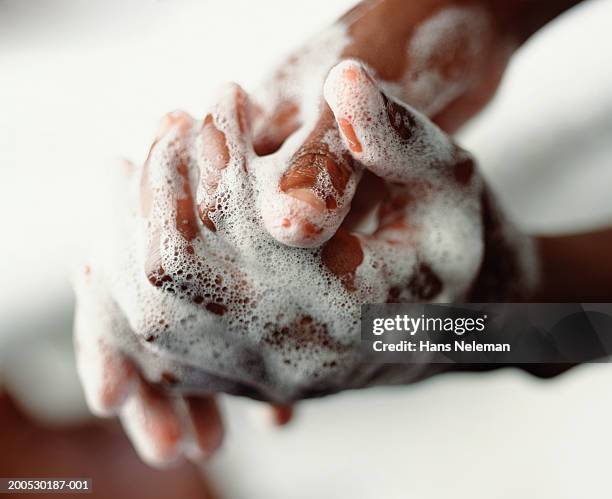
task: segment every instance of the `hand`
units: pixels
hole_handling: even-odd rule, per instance
[[[294,151],[257,156],[251,142],[251,107],[248,97],[238,85],[228,85],[212,111],[200,122],[181,112],[166,116],[143,168],[127,166],[125,203],[117,202],[118,216],[111,224],[110,250],[94,257],[77,282],[76,340],[79,370],[90,405],[98,414],[118,413],[141,455],[151,463],[169,462],[183,453],[193,458],[210,455],[222,439],[222,422],[213,395],[222,391],[273,402],[280,419],[288,417],[287,405],[301,398],[386,382],[410,382],[423,376],[423,367],[382,368],[364,364],[359,352],[359,304],[386,301],[453,301],[465,299],[473,290],[486,242],[481,235],[490,229],[498,234],[502,221],[494,216],[472,158],[423,115],[387,95],[360,62],[348,60],[334,67],[326,80],[324,94],[338,124],[336,142],[330,141],[329,161],[338,160],[333,151],[348,148],[361,169],[366,170],[382,194],[375,205],[369,195],[365,207],[371,226],[368,230],[356,213],[320,248],[289,248],[272,240],[262,227],[267,193],[275,181],[274,173]],[[517,241],[503,240],[509,250],[504,261],[516,275],[505,281],[524,291]],[[334,196],[333,182],[321,183],[322,196]],[[509,290],[496,281],[496,291]]]
[[[488,6],[483,1],[460,6],[451,1],[431,1],[410,3],[385,0],[381,2],[364,2],[288,59],[253,97],[258,111],[254,118],[254,147],[259,156],[277,152],[290,136],[286,166],[277,184],[265,194],[268,202],[263,208],[264,225],[272,236],[285,244],[301,247],[318,246],[334,234],[346,215],[362,170],[359,163],[363,155],[357,150],[359,141],[336,152],[334,161],[329,158],[330,141],[337,142],[338,128],[352,141],[355,137],[344,118],[339,122],[322,93],[323,83],[331,68],[346,58],[355,57],[364,63],[370,72],[381,84],[389,97],[403,100],[447,130],[454,130],[483,106],[493,94],[515,42],[504,32],[500,31]],[[330,177],[334,196],[324,199],[317,187],[322,177]],[[282,223],[289,219],[291,224]]]
[[[514,241],[485,190],[471,158],[427,118],[450,131],[479,108],[492,94],[513,44],[481,2],[469,7],[454,7],[451,2],[426,2],[406,8],[404,2],[384,1],[372,6],[363,4],[282,67],[252,106],[241,88],[230,86],[215,109],[199,123],[179,112],[168,116],[142,170],[129,165],[126,199],[112,228],[110,253],[96,256],[78,279],[76,337],[79,368],[90,406],[100,413],[118,413],[142,455],[150,462],[165,463],[182,454],[208,456],[221,442],[223,425],[212,394],[225,391],[274,401],[279,421],[291,415],[285,404],[296,399],[370,384],[416,381],[429,371],[366,370],[356,352],[354,310],[363,301],[455,300],[477,296],[518,296],[529,284],[507,278],[523,274],[520,237]],[[432,233],[441,234],[450,252],[442,258],[430,244]],[[295,248],[274,245],[261,230],[262,226],[280,241]],[[328,69],[347,56],[362,59],[338,64],[327,78]],[[516,282],[515,288],[500,287],[499,282]],[[402,97],[414,106],[406,106],[393,97]]]

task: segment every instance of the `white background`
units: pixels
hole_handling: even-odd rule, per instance
[[[352,5],[352,0],[269,1],[194,1],[146,0],[122,2],[0,0],[0,378],[21,396],[22,403],[50,421],[80,417],[84,411],[72,361],[68,334],[71,302],[69,271],[105,210],[113,203],[99,186],[117,156],[143,161],[160,116],[179,107],[201,117],[215,88],[225,80],[235,80],[252,90],[279,58]],[[229,498],[366,498],[551,498],[608,497],[612,427],[612,369],[605,365],[578,367],[560,379],[541,383],[514,371],[438,378],[413,387],[370,390],[301,404],[295,424],[278,432],[261,426],[245,415],[256,404],[246,401],[226,401],[230,435],[221,455],[208,466]],[[600,0],[587,3],[534,38],[516,57],[493,105],[461,135],[462,142],[478,156],[481,165],[512,215],[527,230],[545,232],[571,231],[612,222],[612,1]],[[57,380],[50,391],[47,379]]]

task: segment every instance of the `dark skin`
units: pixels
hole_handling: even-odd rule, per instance
[[[484,107],[494,95],[510,55],[538,30],[552,20],[580,2],[580,0],[430,0],[415,2],[401,0],[363,1],[342,17],[353,40],[344,50],[341,57],[353,57],[365,61],[383,80],[401,83],[401,78],[411,68],[406,46],[420,23],[434,12],[450,7],[476,7],[490,13],[494,29],[486,41],[487,48],[476,67],[463,61],[460,45],[446,60],[443,56],[431,63],[445,71],[452,71],[456,65],[468,64],[467,70],[477,75],[465,91],[442,109],[429,117],[447,133],[455,131]],[[541,301],[604,301],[612,295],[609,284],[612,271],[607,267],[607,259],[603,257],[612,246],[612,241],[608,231],[567,236],[544,236],[537,239],[543,267],[543,285],[534,298]],[[280,99],[272,109],[266,109],[255,137],[255,147],[263,154],[275,151],[299,125],[297,109],[299,105]],[[284,192],[290,192],[292,186],[308,187],[309,179],[315,177],[315,160],[310,165],[289,165],[280,187]],[[332,122],[324,117],[330,110],[323,108],[319,126],[306,141],[305,146],[315,144]],[[413,105],[410,89],[404,88],[397,97]],[[585,269],[587,261],[597,263],[597,273]],[[353,212],[360,210],[354,207],[347,220],[355,219]],[[291,78],[290,57],[287,72]],[[363,202],[353,204],[363,208]],[[558,266],[564,264],[560,272]]]
[[[603,228],[596,231],[565,235],[537,236],[536,241],[541,267],[541,284],[531,301],[556,303],[571,302],[608,302],[612,300],[612,261],[610,257],[612,250],[612,228]],[[515,33],[518,40],[522,43],[538,30],[559,15],[580,2],[575,0],[553,0],[549,1],[527,0],[508,2],[501,0],[492,0],[493,9],[511,32]],[[519,367],[536,376],[546,378],[561,374],[576,364],[564,364],[562,365],[524,365]],[[476,370],[487,370],[496,366],[483,366]],[[473,369],[466,366],[466,370]]]
[[[332,30],[325,31],[282,64],[260,94],[254,93],[251,119],[242,90],[235,90],[232,96],[238,130],[252,139],[255,152],[261,157],[277,151],[291,134],[302,131],[285,144],[292,149],[276,189],[271,189],[261,218],[270,235],[285,245],[306,248],[321,247],[322,263],[352,292],[354,272],[364,259],[360,241],[346,232],[362,207],[366,213],[376,199],[376,181],[383,182],[383,189],[399,185],[416,199],[428,188],[401,174],[407,157],[395,161],[396,172],[385,171],[396,151],[384,139],[394,134],[408,142],[417,126],[443,135],[431,122],[450,134],[481,110],[494,95],[510,57],[531,34],[578,1],[450,0],[382,0],[362,2],[344,16]],[[535,238],[543,269],[542,285],[533,301],[608,301],[612,271],[606,257],[612,247],[611,231],[571,236]],[[473,201],[481,203],[484,257],[467,297],[473,302],[524,301],[528,286],[522,281],[516,246],[502,237],[505,222],[494,206],[495,194],[486,190]],[[323,84],[337,65],[342,66],[344,82],[359,82],[361,91],[379,84],[379,114],[392,129],[380,134],[377,141],[367,145],[367,134],[357,135],[358,126],[367,131],[372,120],[359,122],[355,112],[342,112],[337,101],[361,94],[341,95]],[[155,414],[155,424],[144,428],[147,438],[160,449],[155,459],[162,461],[180,449],[180,420],[172,407],[172,392],[144,390],[150,380],[141,379],[138,393],[146,412]],[[204,118],[202,131],[212,170],[220,171],[228,165],[227,136],[215,129],[213,120]],[[190,190],[178,195],[175,228],[189,244],[199,232]],[[418,266],[420,280],[406,282],[411,295],[430,302],[443,285],[428,265]],[[219,411],[212,417],[199,417],[201,435],[215,435],[211,445],[202,445],[207,456],[219,446],[222,433]],[[451,164],[457,190],[471,178],[474,166],[455,147]],[[168,276],[158,262],[160,244],[157,240],[147,260],[147,276],[151,285],[162,286]],[[481,371],[503,366],[432,364],[422,371],[422,378],[453,370]],[[161,196],[173,195],[172,189],[187,183],[186,163],[178,160],[172,183],[151,192]],[[367,160],[364,150],[379,145],[382,166],[373,161],[355,193],[351,190]],[[549,378],[572,366],[524,365],[519,367],[535,375]],[[178,141],[188,138],[192,118],[174,113],[169,121],[177,121]],[[115,375],[110,388],[131,387],[128,368],[124,380],[113,365],[105,370]],[[212,231],[217,229],[209,215],[213,208],[205,203],[197,207],[202,223]],[[330,183],[336,196],[322,197],[317,183],[321,173]],[[289,197],[303,204],[279,217],[275,215]],[[205,192],[215,190],[218,180],[214,174],[201,176]],[[290,418],[287,407],[275,407],[275,420],[282,424]],[[290,326],[280,337],[309,330],[305,322]],[[148,180],[144,184],[142,214],[149,217]],[[397,215],[410,197],[389,204],[389,213]],[[207,311],[223,316],[225,307],[205,302]],[[300,396],[321,396],[330,392],[309,387]],[[239,384],[228,393],[258,396]],[[318,227],[308,216],[316,222],[321,213],[335,223]],[[401,300],[401,290],[389,290],[389,301]],[[114,397],[107,406],[114,409],[124,401],[121,397]],[[196,252],[186,244],[183,257],[191,259]],[[329,151],[329,135],[338,145],[339,152]],[[399,229],[409,232],[410,226],[399,218]],[[189,149],[177,148],[177,160]],[[353,206],[347,217],[341,207]],[[196,296],[193,303],[203,303],[204,297]],[[433,162],[429,171],[440,165]],[[162,381],[174,381],[168,375]]]
[[[542,268],[542,285],[534,297],[534,301],[551,302],[606,302],[612,300],[612,260],[609,256],[612,252],[612,229],[603,229],[595,231],[568,235],[548,236],[537,236],[537,242]],[[516,41],[519,46],[538,30],[573,6],[579,4],[582,0],[487,0],[483,3],[490,8],[503,31]],[[453,129],[455,123],[463,121],[454,113],[472,115],[480,105],[469,98],[462,98],[456,109],[466,109],[460,112],[452,110],[445,113],[452,118],[438,117],[436,121],[446,129]],[[400,1],[385,1],[389,16],[401,16],[407,3]],[[450,124],[444,127],[445,122]]]
[[[553,302],[608,302],[612,300],[612,261],[610,257],[612,250],[612,229],[603,229],[598,231],[567,235],[555,236],[541,236],[537,238],[542,266],[543,281],[537,297],[538,301]]]
[[[0,472],[3,477],[88,477],[92,479],[92,492],[87,496],[93,498],[130,497],[145,497],[151,499],[173,497],[207,499],[217,499],[218,495],[200,469],[186,462],[182,462],[173,469],[163,471],[151,468],[142,462],[130,446],[116,422],[85,421],[66,427],[57,427],[30,420],[6,394],[0,393],[0,439],[3,451],[0,455]],[[54,498],[59,494],[53,492],[33,494],[25,497]]]
[[[494,95],[510,55],[543,26],[580,2],[580,0],[428,0],[421,2],[407,2],[403,0],[384,0],[376,2],[364,1],[342,17],[353,39],[341,56],[362,59],[384,80],[398,82],[411,66],[405,48],[417,25],[434,12],[448,7],[465,6],[483,8],[491,15],[495,27],[493,36],[487,41],[489,48],[483,57],[484,62],[475,69],[478,73],[477,79],[464,93],[430,118],[447,133],[452,133],[483,108]],[[612,251],[612,228],[571,235],[547,236],[536,236],[535,241],[541,265],[541,284],[529,301],[535,302],[606,302],[612,299],[612,263],[609,256]],[[294,120],[296,114],[284,104],[264,118],[266,134],[261,141],[262,154],[276,150],[298,125]],[[540,377],[553,376],[570,368],[571,364],[560,366],[517,366]],[[345,223],[349,224],[363,205],[363,199],[356,199]],[[500,366],[462,366],[459,370],[486,370]],[[453,61],[440,60],[437,64],[452,71]],[[411,104],[411,93],[407,90],[400,98]],[[290,164],[284,180],[292,180],[293,171]],[[431,375],[449,367],[432,366]],[[461,61],[460,47],[453,58]],[[304,171],[304,164],[300,168],[294,175]],[[326,119],[321,119],[321,127],[325,127]],[[274,122],[282,113],[282,118],[278,123]],[[376,190],[373,183],[373,198]],[[361,186],[359,191],[368,191]]]

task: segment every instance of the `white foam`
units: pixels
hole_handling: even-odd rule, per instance
[[[322,265],[321,248],[292,248],[273,240],[263,226],[270,193],[278,194],[278,183],[292,153],[304,140],[318,117],[323,80],[348,41],[343,27],[337,25],[322,40],[324,51],[317,45],[304,51],[295,71],[302,75],[282,89],[283,97],[292,96],[302,101],[302,126],[275,154],[259,158],[240,139],[239,127],[229,107],[235,86],[223,92],[212,114],[217,128],[225,134],[230,160],[219,176],[219,185],[215,194],[198,188],[201,172],[208,172],[199,135],[202,122],[194,121],[183,134],[176,125],[155,144],[148,163],[148,184],[154,198],[147,218],[140,213],[142,166],[121,180],[123,196],[111,195],[115,213],[90,264],[93,272],[100,276],[109,301],[100,300],[101,313],[125,315],[128,323],[111,328],[112,342],[136,360],[148,379],[159,382],[166,371],[179,381],[173,387],[186,391],[234,391],[239,384],[253,387],[260,395],[280,403],[313,391],[343,389],[367,381],[371,368],[362,365],[359,352],[360,304],[386,301],[392,288],[401,288],[400,298],[412,301],[419,300],[407,285],[424,260],[441,281],[441,289],[427,301],[459,301],[464,299],[482,260],[483,247],[480,202],[482,184],[477,174],[467,187],[458,188],[432,168],[427,145],[439,144],[435,158],[450,156],[451,150],[435,129],[427,128],[410,149],[399,141],[386,150],[395,169],[402,162],[409,162],[413,178],[431,187],[428,192],[406,207],[404,215],[409,230],[384,232],[386,237],[357,233],[365,257],[355,273],[351,289]],[[186,187],[198,201],[215,199],[219,206],[211,217],[218,231],[212,232],[197,220],[198,237],[188,243],[176,228],[177,200],[187,200]],[[151,245],[159,249],[159,262],[169,280],[156,288],[144,273]],[[371,123],[369,143],[377,142],[389,124]],[[336,133],[324,138],[332,151],[346,150]],[[354,103],[350,112],[355,115],[380,103],[367,101]],[[183,156],[190,185],[177,171],[177,156]],[[280,97],[271,91],[259,97],[260,104]],[[427,29],[438,32],[447,20],[444,16]],[[419,31],[413,46],[422,48],[424,35]],[[205,307],[211,303],[224,312],[221,316]],[[401,194],[407,187],[391,187],[391,193]],[[324,177],[318,188],[329,190]],[[356,180],[347,189],[351,196]],[[415,374],[407,371],[405,381]]]
[[[428,116],[433,116],[467,91],[474,83],[480,81],[482,68],[487,64],[486,51],[490,46],[494,31],[494,26],[491,16],[484,8],[477,6],[459,6],[442,9],[420,25],[408,45],[409,68],[399,83],[391,84],[396,95],[400,96]],[[441,71],[439,65],[442,60],[447,65],[456,64],[459,59],[461,63],[457,70],[446,75]],[[457,50],[461,51],[460,58],[457,57]]]

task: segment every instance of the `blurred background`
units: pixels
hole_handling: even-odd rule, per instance
[[[251,401],[226,398],[222,402],[228,421],[228,437],[221,453],[199,470],[187,465],[163,473],[140,464],[116,423],[92,420],[85,406],[75,371],[71,341],[72,297],[69,274],[95,233],[97,221],[114,201],[99,187],[117,157],[143,162],[161,115],[180,107],[201,118],[216,88],[227,79],[240,82],[247,90],[253,89],[281,57],[353,5],[353,0],[169,1],[0,0],[0,427],[0,476],[68,475],[92,477],[99,497],[214,497],[238,499],[374,498],[546,498],[609,497],[609,450],[612,445],[612,367],[604,364],[581,366],[554,380],[538,381],[516,371],[444,376],[410,387],[371,390],[301,403],[294,423],[277,430],[251,416],[261,407]],[[521,227],[533,233],[564,233],[612,224],[612,0],[591,0],[556,20],[518,52],[493,103],[460,134],[459,141],[474,153],[505,206]]]

